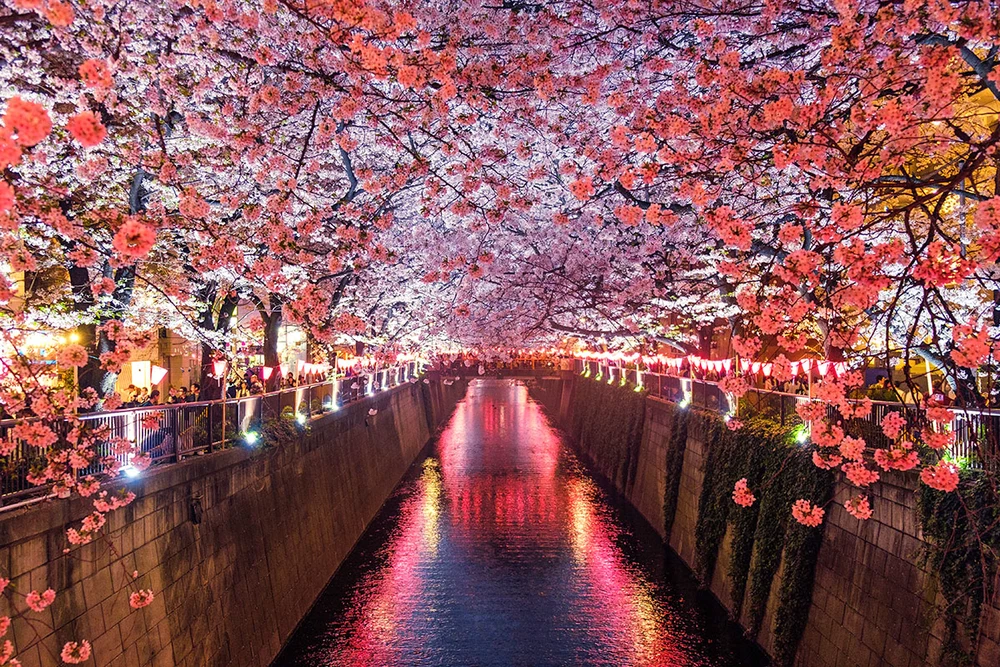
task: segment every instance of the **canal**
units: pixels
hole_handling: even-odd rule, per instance
[[[765,657],[728,622],[723,609],[706,594],[698,591],[684,566],[664,549],[656,533],[628,506],[591,477],[521,384],[510,380],[475,380],[442,434],[408,473],[273,664],[280,667],[431,665],[660,665],[749,666],[766,664]]]

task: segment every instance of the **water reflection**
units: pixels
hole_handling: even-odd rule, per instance
[[[760,656],[734,636],[717,609],[707,607],[665,558],[651,531],[618,505],[587,475],[522,386],[505,380],[477,380],[427,458],[418,463],[328,587],[275,665],[326,665],[758,665]]]

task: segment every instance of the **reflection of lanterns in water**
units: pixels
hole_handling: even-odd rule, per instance
[[[649,584],[641,573],[628,567],[616,543],[613,523],[599,512],[598,490],[593,481],[586,477],[572,476],[567,486],[567,494],[573,555],[578,567],[582,568],[603,602],[597,613],[607,617],[594,619],[599,624],[609,626],[629,642],[636,658],[643,662],[653,660],[664,647],[659,645],[661,629],[659,619],[661,612],[651,593]]]
[[[421,476],[421,483],[423,494],[421,505],[421,512],[423,520],[423,527],[424,545],[431,556],[436,555],[438,544],[440,540],[440,532],[438,524],[439,519],[442,488],[442,479],[440,469],[437,460],[430,456],[423,464],[423,472]]]

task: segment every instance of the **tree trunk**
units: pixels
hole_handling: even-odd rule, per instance
[[[79,344],[87,350],[88,355],[87,364],[79,370],[79,390],[91,388],[102,398],[113,392],[117,381],[118,373],[110,371],[101,366],[100,355],[115,350],[115,343],[99,331],[99,325],[122,316],[130,303],[134,284],[135,273],[133,267],[124,267],[113,273],[109,264],[105,263],[101,276],[113,277],[117,286],[113,294],[114,302],[112,309],[99,315],[96,322],[86,323],[77,327],[76,332],[79,337]],[[71,288],[75,297],[74,308],[78,313],[89,314],[94,304],[90,275],[88,269],[71,264],[67,268],[69,273]]]
[[[278,353],[278,344],[280,328],[283,320],[281,307],[280,303],[271,308],[269,313],[259,309],[262,318],[264,322],[264,336],[263,347],[264,365],[275,369],[266,383],[265,387],[267,391],[275,391],[280,387],[281,377],[280,361]],[[276,301],[276,296],[271,298]]]
[[[227,333],[230,327],[230,321],[238,304],[238,299],[231,293],[226,294],[216,317],[215,310],[215,302],[217,298],[217,286],[214,282],[205,287],[200,296],[206,305],[199,319],[199,325],[206,331]],[[213,400],[222,398],[222,383],[214,378],[214,362],[217,351],[207,343],[203,341],[201,345],[201,380],[199,396],[199,400]]]

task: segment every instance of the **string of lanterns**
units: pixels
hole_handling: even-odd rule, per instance
[[[722,359],[706,359],[694,354],[680,357],[671,357],[660,355],[652,356],[640,355],[636,353],[610,352],[597,352],[583,351],[577,357],[589,361],[625,363],[637,363],[640,359],[648,366],[658,364],[679,373],[686,368],[692,370],[709,371],[721,374],[730,374],[734,365],[734,360],[730,358]],[[836,362],[827,360],[806,358],[789,362],[789,370],[793,378],[801,374],[810,375],[813,369],[822,377],[828,376],[832,370],[839,377],[847,372],[847,363],[840,361]],[[762,362],[736,357],[737,367],[741,373],[770,377],[774,370],[774,362]]]

